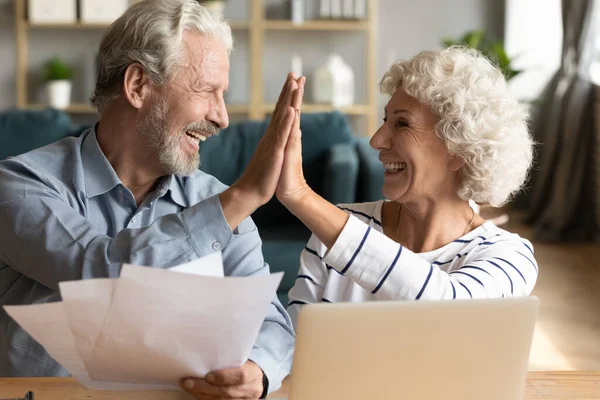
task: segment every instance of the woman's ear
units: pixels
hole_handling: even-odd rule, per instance
[[[461,159],[463,158],[457,156],[453,156],[450,161],[449,166],[450,170],[454,172],[458,171],[461,167],[462,168],[465,163],[464,159]]]
[[[123,92],[126,99],[134,108],[138,109],[142,108],[144,101],[147,100],[151,92],[152,82],[141,65],[137,63],[133,63],[127,67],[124,74],[123,87]]]

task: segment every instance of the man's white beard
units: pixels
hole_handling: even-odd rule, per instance
[[[167,120],[168,122],[169,112],[167,101],[162,96],[157,103],[153,104],[149,112],[138,124],[138,130],[147,141],[150,146],[158,151],[159,161],[160,165],[164,168],[167,174],[181,175],[184,176],[191,175],[195,170],[199,168],[199,154],[195,153],[191,155],[186,153],[181,147],[181,136],[186,135],[184,131],[176,135],[169,135]]]

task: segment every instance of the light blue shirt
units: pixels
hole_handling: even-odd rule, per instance
[[[45,303],[59,300],[58,283],[62,281],[93,278],[118,277],[122,263],[168,268],[218,251],[222,251],[225,275],[241,276],[269,274],[269,267],[264,261],[261,249],[262,242],[251,218],[245,219],[233,233],[224,217],[218,194],[227,188],[215,178],[199,170],[189,177],[169,176],[161,178],[156,188],[138,208],[132,194],[121,182],[100,148],[93,129],[76,138],[69,138],[19,156],[0,161],[0,305]],[[0,307],[0,376],[63,376],[69,373],[48,355],[44,348],[23,331]],[[290,370],[295,337],[290,318],[275,296],[249,358],[263,369],[269,381],[269,391],[275,390]]]

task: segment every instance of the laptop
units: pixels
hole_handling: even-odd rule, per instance
[[[316,304],[304,306],[298,316],[296,349],[292,368],[289,400],[382,400],[386,399],[429,400],[523,400],[528,361],[540,301],[535,297],[482,300],[421,301]]]

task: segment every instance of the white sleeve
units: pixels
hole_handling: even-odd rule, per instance
[[[301,253],[299,271],[294,285],[288,294],[289,300],[287,310],[295,326],[299,310],[303,305],[321,302],[324,288],[328,278],[328,272],[326,264],[322,261],[322,257],[327,248],[319,240],[316,236],[312,235],[307,245]]]
[[[440,262],[430,263],[386,236],[351,215],[335,244],[325,256],[323,261],[382,300],[478,298],[490,298],[528,295],[534,287],[537,277],[537,265],[533,256],[530,244],[514,235],[514,239],[489,242],[475,248],[468,253],[456,256],[464,257],[465,262],[461,268],[448,273],[439,268]]]

